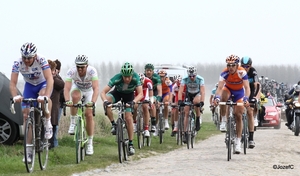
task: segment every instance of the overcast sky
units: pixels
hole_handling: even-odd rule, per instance
[[[19,59],[21,45],[26,42],[32,42],[36,44],[39,53],[50,59],[58,59],[62,61],[63,66],[72,65],[76,56],[81,53],[88,56],[91,63],[98,63],[102,61],[138,62],[169,63],[194,63],[198,62],[209,63],[225,63],[225,59],[228,55],[233,54],[252,57],[254,65],[279,64],[289,64],[294,65],[299,62],[300,42],[300,27],[299,23],[300,11],[300,0],[254,0],[250,1],[238,0],[228,0],[224,1],[216,0],[196,0],[192,1],[160,0],[153,0],[149,1],[141,0],[132,1],[128,0],[113,1],[115,0],[103,0],[53,0],[49,1],[41,0],[32,0],[20,1],[12,0],[8,1],[0,0],[0,23],[1,27],[0,42],[2,56],[0,70],[10,77],[11,68],[14,60]]]

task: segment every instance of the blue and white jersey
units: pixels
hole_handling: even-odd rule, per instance
[[[92,83],[94,80],[98,80],[97,70],[93,67],[88,65],[87,68],[85,77],[80,77],[77,71],[77,70],[76,66],[75,66],[67,71],[67,75],[65,81],[69,81],[72,82],[73,80],[73,84],[75,84],[77,88],[84,92],[91,91],[92,89]]]
[[[41,83],[46,81],[45,77],[44,76],[43,71],[47,69],[50,69],[50,67],[47,60],[43,56],[39,55],[38,54],[32,65],[30,66],[26,66],[21,57],[20,59],[19,57],[18,61],[14,61],[13,67],[12,68],[12,72],[15,73],[19,73],[19,72],[23,75],[24,81],[35,86]]]
[[[200,91],[200,86],[204,86],[204,78],[198,75],[197,75],[194,81],[191,80],[190,77],[186,77],[182,79],[181,84],[181,85],[186,86],[187,92],[192,94],[199,93]]]

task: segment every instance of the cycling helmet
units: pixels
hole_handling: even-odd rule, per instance
[[[182,79],[181,75],[177,75],[177,80],[179,81],[183,80]]]
[[[187,72],[189,76],[194,75],[196,75],[197,71],[197,70],[194,66],[190,66],[189,68],[188,66]]]
[[[36,44],[30,43],[26,42],[28,43],[23,44],[21,48],[21,51],[22,57],[34,57],[36,55],[37,49],[35,45]]]
[[[134,72],[133,66],[129,63],[127,62],[122,66],[121,71],[122,76],[132,76]]]
[[[294,89],[295,92],[300,92],[300,85],[297,84]]]
[[[167,73],[164,69],[160,69],[158,73],[160,76],[166,76],[167,74]]]
[[[246,56],[247,57],[242,57],[241,62],[242,65],[251,65],[252,63],[252,59],[251,58]]]
[[[88,63],[88,57],[85,55],[78,55],[75,60],[75,64],[78,65],[87,65]]]
[[[149,63],[147,63],[144,68],[145,70],[148,69],[154,70],[154,68],[153,64]]]
[[[141,83],[142,82],[144,82],[145,77],[146,76],[142,73],[137,74],[139,75]]]
[[[226,63],[233,63],[238,64],[240,59],[238,56],[234,55],[231,55],[226,58]]]

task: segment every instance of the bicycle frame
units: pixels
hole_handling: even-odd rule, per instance
[[[163,140],[163,135],[165,128],[164,130],[165,124],[163,113],[163,110],[165,105],[164,103],[160,103],[158,107],[158,121],[159,119],[158,125],[159,129],[158,127],[158,133],[160,141],[160,144],[162,144]]]

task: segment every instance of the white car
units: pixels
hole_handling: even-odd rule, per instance
[[[157,72],[161,69],[162,69],[166,70],[167,74],[167,75],[173,83],[173,78],[176,74],[177,77],[177,75],[181,75],[182,77],[183,78],[187,76],[187,66],[183,65],[184,66],[178,66],[170,64],[160,64],[162,65],[158,65],[154,66],[155,71],[157,71]]]

